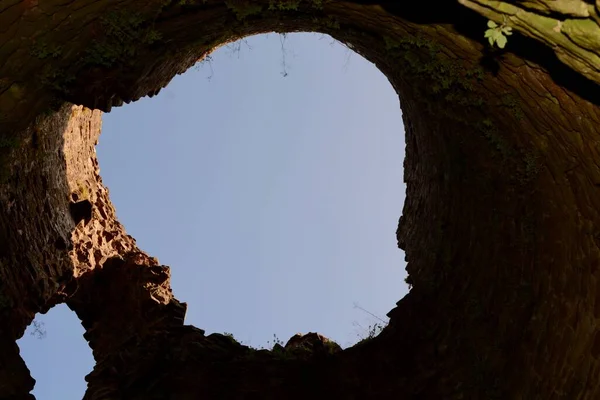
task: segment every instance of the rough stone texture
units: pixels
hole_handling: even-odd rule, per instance
[[[340,346],[322,335],[315,332],[311,332],[305,335],[298,333],[288,340],[288,341],[282,348],[279,344],[275,344],[283,349],[293,354],[301,355],[302,353],[317,357],[318,356],[334,354],[342,351]]]
[[[483,42],[486,18],[454,2],[421,2],[253,1],[169,1],[105,0],[73,2],[0,0],[0,320],[0,399],[31,399],[32,381],[15,344],[35,314],[64,301],[80,317],[97,364],[87,378],[86,399],[298,399],[327,397],[349,399],[591,399],[600,398],[600,270],[600,129],[599,93],[594,62],[597,47],[594,4],[575,1],[527,1],[514,4],[476,0],[464,4],[493,19],[508,13],[511,26],[540,40],[515,35],[509,39],[508,52],[490,51]],[[405,179],[408,193],[397,233],[399,246],[406,251],[411,291],[389,312],[390,324],[378,337],[341,352],[315,332],[268,351],[250,349],[223,335],[205,336],[203,330],[184,325],[185,306],[171,294],[169,269],[138,249],[119,223],[99,175],[94,145],[100,132],[100,111],[155,93],[218,45],[242,36],[271,31],[319,31],[330,34],[377,65],[400,96],[406,134]]]
[[[122,227],[115,219],[114,210],[108,198],[108,192],[102,185],[94,148],[100,131],[101,113],[78,106],[65,105],[53,115],[39,118],[33,126],[24,132],[20,144],[5,155],[9,178],[0,187],[0,201],[4,211],[0,228],[3,246],[0,262],[1,333],[13,341],[21,336],[36,312],[44,312],[77,293],[81,283],[77,278],[105,263],[105,259],[137,250],[134,239],[126,235]],[[24,386],[34,387],[26,369],[26,378],[21,381],[15,378],[14,363],[1,363],[0,373],[8,374],[12,379],[0,379],[8,388],[0,387],[1,398],[16,393]],[[93,218],[78,220],[73,218],[72,205],[89,201],[93,206]],[[0,353],[7,358],[18,352],[16,345]]]

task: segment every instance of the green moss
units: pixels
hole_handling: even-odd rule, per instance
[[[325,26],[331,29],[334,29],[339,30],[340,28],[340,24],[338,20],[334,17],[329,16],[324,22]]]
[[[231,333],[225,332],[224,331],[223,336],[227,338],[234,344],[240,344],[235,338],[233,334]]]
[[[271,353],[275,359],[287,361],[285,360],[291,360],[297,358],[297,354],[293,354],[285,349],[281,344],[277,343],[272,347]]]
[[[497,128],[490,120],[486,119],[476,126],[479,130],[492,146],[495,150],[499,152],[503,159],[507,159],[512,156],[514,152],[510,145],[506,142]]]
[[[317,9],[320,10],[324,9],[323,8],[323,0],[312,0],[312,6]]]
[[[0,136],[0,149],[13,149],[18,147],[19,142],[17,138],[13,136],[8,137],[6,136]]]
[[[225,2],[226,6],[235,13],[237,19],[241,21],[242,20],[249,16],[259,14],[262,10],[262,6],[258,4],[254,4],[244,0],[230,0]]]
[[[423,48],[429,51],[430,56],[434,56],[438,54],[442,48],[440,44],[429,39],[425,38],[421,36],[411,36],[395,39],[385,36],[384,38],[385,46],[387,51],[400,50],[407,50],[417,48]]]
[[[539,174],[540,168],[538,161],[539,157],[532,153],[527,153],[524,159],[526,176],[529,178],[534,179]]]
[[[88,188],[82,182],[78,182],[77,184],[79,195],[81,199],[89,200],[90,198],[90,194]]]
[[[299,4],[300,4],[300,0],[280,0],[278,1],[270,0],[268,9],[272,11],[294,11],[298,10]]]
[[[509,93],[506,93],[500,97],[502,105],[508,108],[516,119],[519,120],[523,119],[524,115],[521,105],[520,101],[513,95]]]
[[[311,21],[314,25],[312,28],[315,32],[320,31],[324,28],[327,28],[337,30],[341,29],[340,21],[336,18],[331,16],[326,17],[312,17]]]
[[[162,40],[162,34],[154,29],[151,29],[146,32],[146,34],[143,39],[142,43],[149,45],[153,44],[158,41]]]
[[[104,29],[104,38],[95,41],[86,53],[84,60],[84,64],[98,65],[108,67],[114,65],[117,61],[123,62],[133,58],[136,54],[140,45],[151,45],[163,39],[161,33],[148,26],[142,14],[138,13],[130,13],[122,11],[115,11],[102,18],[101,23]]]
[[[58,58],[62,53],[62,46],[53,46],[49,45],[44,41],[39,41],[32,44],[30,51],[31,56],[41,59],[45,59],[49,57],[54,58]]]
[[[476,85],[483,79],[484,71],[479,67],[468,69],[461,60],[451,59],[442,52],[439,44],[429,39],[418,37],[405,37],[398,39],[393,39],[389,37],[384,37],[385,47],[388,55],[402,64],[401,70],[412,77],[422,80],[427,91],[431,94],[443,98],[450,103],[465,107],[481,107],[484,102],[483,97],[476,93]]]
[[[39,77],[41,84],[46,87],[55,92],[62,94],[68,94],[70,90],[69,89],[69,85],[75,80],[74,76],[68,74],[65,70],[61,70],[57,69],[50,64],[48,64],[41,73]]]
[[[515,151],[502,136],[502,134],[489,118],[483,118],[477,122],[472,113],[486,116],[487,109],[498,104],[488,104],[489,94],[482,94],[479,88],[486,72],[479,66],[472,67],[460,60],[448,57],[442,50],[439,44],[429,39],[417,36],[396,39],[388,37],[383,38],[387,55],[400,65],[399,70],[411,80],[416,81],[422,95],[418,98],[427,104],[432,115],[442,114],[449,119],[474,128],[483,135],[490,144],[501,156],[505,160],[516,155]],[[499,105],[508,108],[517,120],[521,120],[524,116],[520,101],[510,93],[506,93],[498,97],[500,101]],[[440,107],[441,98],[444,105]]]
[[[539,174],[541,168],[538,161],[539,157],[533,153],[529,152],[523,156],[522,161],[522,165],[519,169],[517,174],[517,178],[519,182],[522,186],[527,186],[534,182]]]
[[[332,341],[327,341],[326,340],[325,345],[327,352],[327,354],[333,354],[337,353],[339,349],[339,345],[336,343]]]

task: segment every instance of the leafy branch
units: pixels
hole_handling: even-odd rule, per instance
[[[499,25],[495,22],[490,19],[487,24],[488,28],[485,32],[484,37],[487,38],[492,47],[495,43],[500,49],[504,48],[507,42],[507,36],[512,35],[512,28],[506,24],[506,20],[503,24]]]

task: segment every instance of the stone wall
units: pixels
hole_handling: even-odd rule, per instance
[[[97,363],[88,380],[86,399],[289,399],[330,396],[346,399],[596,399],[600,394],[600,337],[598,295],[600,181],[598,89],[593,69],[572,63],[574,49],[556,41],[553,48],[522,36],[510,37],[507,51],[490,50],[483,40],[486,18],[456,3],[378,4],[326,1],[103,1],[76,3],[0,1],[0,205],[0,399],[31,399],[32,381],[15,344],[35,315],[63,302],[78,314]],[[184,325],[185,306],[171,294],[169,268],[139,250],[117,220],[99,173],[94,147],[100,131],[100,112],[157,92],[217,46],[245,35],[273,31],[318,31],[330,34],[376,64],[399,94],[406,132],[405,178],[408,193],[397,233],[399,246],[405,250],[412,289],[390,312],[390,325],[375,339],[340,352],[317,335],[308,335],[298,351],[297,338],[272,352],[251,350],[222,335],[205,336],[203,330]],[[523,9],[542,14],[550,7],[578,2],[520,2]],[[527,31],[516,12],[510,16],[516,30]],[[486,6],[499,14],[508,10],[504,2]],[[548,14],[557,19],[564,8]]]

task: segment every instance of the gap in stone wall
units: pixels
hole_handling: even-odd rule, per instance
[[[174,296],[189,304],[186,322],[210,332],[231,332],[240,342],[255,347],[268,347],[276,340],[285,341],[297,332],[317,331],[347,347],[369,334],[369,327],[382,322],[361,310],[356,305],[386,320],[385,315],[406,292],[403,252],[397,248],[395,234],[404,199],[402,164],[404,157],[404,132],[398,98],[388,81],[375,66],[327,36],[316,34],[267,35],[252,36],[217,50],[208,60],[174,79],[160,94],[113,110],[103,116],[103,131],[97,149],[103,181],[108,188],[119,219],[141,248],[171,268]]]
[[[51,400],[55,399],[68,400],[79,400],[83,398],[87,385],[84,378],[93,368],[95,363],[90,349],[87,342],[83,337],[84,331],[77,316],[64,304],[60,304],[51,309],[47,314],[37,314],[33,322],[27,329],[22,338],[17,341],[22,356],[36,382],[33,392],[37,400]]]

